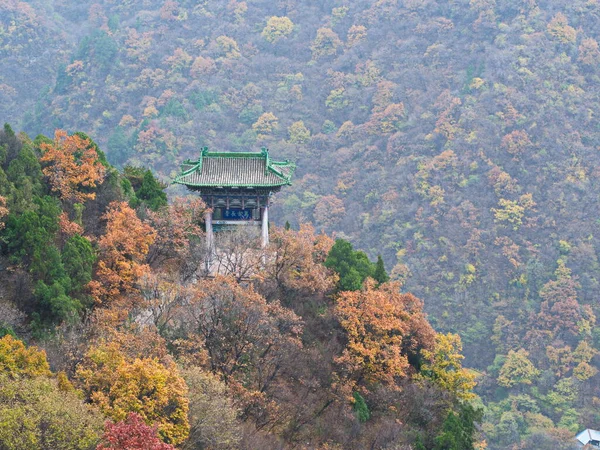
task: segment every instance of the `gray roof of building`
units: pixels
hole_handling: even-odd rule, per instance
[[[600,431],[598,431],[590,429],[586,429],[580,433],[576,436],[576,439],[584,445],[588,444],[592,440],[596,441],[600,441]]]
[[[257,152],[210,152],[205,147],[196,161],[186,160],[181,166],[181,173],[174,178],[173,183],[181,184],[191,187],[274,187],[291,184],[291,178],[295,169],[295,164],[289,161],[281,162],[270,160],[267,148]]]

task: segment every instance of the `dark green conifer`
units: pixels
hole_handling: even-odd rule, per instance
[[[385,269],[383,261],[381,255],[378,255],[378,259],[376,264],[375,269],[373,276],[374,279],[380,284],[387,282],[390,279]]]
[[[143,180],[140,188],[136,193],[138,198],[146,203],[150,209],[156,211],[162,207],[167,205],[167,197],[164,191],[164,187],[154,176],[150,170],[147,170],[144,174]]]
[[[353,407],[355,411],[360,422],[366,422],[370,417],[370,412],[366,403],[364,399],[358,392],[354,392],[353,397],[355,401]]]

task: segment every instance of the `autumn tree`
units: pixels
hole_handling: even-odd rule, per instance
[[[346,377],[358,383],[364,382],[368,383],[381,382],[392,384],[398,379],[408,375],[411,363],[423,349],[433,350],[435,334],[422,311],[423,303],[411,294],[401,294],[398,282],[386,283],[377,288],[372,280],[368,280],[362,290],[341,292],[336,300],[334,312],[346,334],[348,342],[341,356],[335,359],[341,367]]]
[[[519,384],[526,385],[531,385],[534,379],[541,373],[528,358],[529,353],[522,348],[517,351],[510,350],[501,369],[497,380],[500,385],[509,388]]]
[[[579,49],[579,55],[578,59],[584,64],[591,67],[596,65],[600,63],[600,54],[599,45],[597,41],[593,38],[584,38],[581,42]]]
[[[15,450],[88,450],[97,444],[102,428],[102,416],[94,407],[84,404],[75,391],[62,389],[57,380],[44,376],[29,378],[6,379],[4,375],[0,373],[0,448]]]
[[[8,215],[9,211],[6,207],[6,198],[1,196],[0,197],[0,229],[1,231],[3,227],[4,229],[4,218]]]
[[[39,161],[48,165],[43,169],[44,175],[48,177],[53,190],[59,193],[61,199],[77,202],[83,202],[89,199],[94,199],[96,194],[92,190],[104,179],[105,167],[101,162],[96,148],[89,139],[84,139],[76,134],[70,136],[63,130],[56,130],[52,144],[43,142],[40,146],[43,154]]]
[[[278,126],[278,119],[272,112],[266,112],[262,114],[252,126],[252,128],[257,134],[258,138],[263,138],[267,137],[271,135],[277,130]]]
[[[449,333],[435,335],[435,345],[433,349],[423,349],[422,353],[424,360],[421,369],[421,373],[443,389],[451,393],[461,400],[468,400],[474,398],[472,391],[475,385],[473,374],[462,367],[462,361],[465,357],[461,354],[462,350],[462,343],[459,335]]]
[[[541,299],[540,310],[535,319],[539,329],[550,331],[553,336],[565,339],[571,339],[578,335],[583,327],[592,327],[596,319],[592,310],[587,305],[581,306],[577,300],[577,289],[581,286],[571,275],[571,271],[565,264],[564,260],[560,259],[554,275],[555,279],[547,282],[541,289],[539,294]]]
[[[115,423],[107,421],[105,425],[105,430],[102,436],[102,441],[96,448],[96,450],[176,450],[172,445],[162,442],[157,435],[157,430],[156,426],[150,426],[146,424],[141,416],[134,412],[130,412],[125,420]]]
[[[577,31],[572,27],[568,25],[568,19],[563,13],[559,12],[552,19],[547,26],[547,30],[549,34],[553,37],[559,42],[565,44],[570,44],[575,42],[577,38]]]
[[[114,202],[109,205],[107,212],[103,215],[103,219],[107,221],[106,232],[98,241],[99,257],[96,269],[96,277],[90,284],[93,296],[97,302],[101,303],[114,299],[121,294],[131,291],[138,278],[148,271],[148,267],[144,262],[150,246],[156,240],[156,232],[151,226],[141,221],[133,210],[124,202]]]
[[[522,130],[515,130],[510,133],[504,136],[501,142],[501,147],[504,149],[516,159],[518,159],[525,155],[526,156],[527,151],[532,147],[532,143],[526,131]]]
[[[208,353],[211,372],[222,375],[227,383],[238,378],[249,390],[263,392],[273,383],[285,360],[291,357],[300,346],[299,335],[302,329],[302,322],[293,312],[283,307],[277,302],[269,303],[250,287],[244,288],[231,278],[219,276],[213,279],[204,280],[197,285],[195,296],[187,307],[180,310],[178,321],[188,337],[199,335],[204,341],[204,345]]]
[[[196,367],[191,367],[183,370],[182,374],[189,388],[190,410],[189,408],[190,435],[182,447],[185,450],[191,450],[199,448],[208,448],[218,450],[238,448],[242,436],[241,425],[237,418],[238,410],[233,406],[232,401],[228,396],[227,387],[216,375]]]
[[[336,278],[332,271],[328,270],[323,264],[333,244],[332,239],[323,234],[316,234],[314,228],[308,224],[301,224],[298,231],[276,228],[270,232],[270,243],[267,253],[267,262],[264,272],[264,283],[273,283],[278,290],[283,289],[284,291],[295,290],[312,293],[326,293],[334,287]]]
[[[317,30],[317,34],[311,46],[313,57],[316,60],[326,56],[335,55],[340,47],[343,45],[337,34],[329,28],[321,28]]]
[[[210,75],[216,71],[216,65],[213,59],[209,57],[198,56],[194,61],[190,69],[190,75],[194,78],[200,78],[205,75]]]
[[[267,41],[271,43],[275,43],[281,39],[286,37],[290,35],[294,29],[294,25],[292,21],[287,17],[279,17],[273,16],[268,19],[266,25],[261,34]]]
[[[185,440],[189,432],[187,388],[175,365],[164,366],[155,358],[128,358],[115,343],[103,343],[91,347],[77,369],[77,376],[80,385],[89,400],[94,404],[107,416],[115,421],[124,421],[130,412],[137,412],[147,424],[156,424],[161,438],[170,444],[179,444]]]
[[[347,35],[347,46],[353,46],[365,40],[367,36],[367,28],[362,25],[354,25],[349,28]]]
[[[392,133],[400,129],[406,115],[405,108],[403,103],[393,103],[388,105],[383,109],[374,112],[369,121],[365,124],[367,132],[374,134],[385,134]]]
[[[50,375],[50,370],[49,365],[46,359],[46,354],[43,350],[39,350],[35,347],[27,348],[23,342],[10,335],[5,335],[0,341],[0,373],[13,378],[24,377],[33,377],[37,376]]]

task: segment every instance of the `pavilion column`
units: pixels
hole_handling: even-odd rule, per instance
[[[268,202],[263,209],[262,220],[262,248],[266,248],[269,243],[268,219],[268,207],[269,209]]]
[[[206,237],[207,255],[208,259],[211,259],[213,253],[214,247],[214,239],[212,219],[212,210],[205,211],[205,219]]]

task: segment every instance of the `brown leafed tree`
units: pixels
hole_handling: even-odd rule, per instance
[[[333,244],[333,239],[323,234],[316,234],[313,225],[303,223],[298,231],[276,228],[271,231],[270,245],[267,252],[267,262],[263,275],[263,280],[267,286],[267,290],[283,291],[295,290],[313,294],[318,293],[325,293],[331,290],[337,282],[335,274],[324,266],[323,264]],[[269,284],[274,289],[268,289]]]
[[[60,129],[55,131],[55,136],[52,143],[42,143],[40,147],[43,153],[40,161],[48,164],[43,170],[44,175],[48,177],[52,190],[59,193],[61,199],[77,202],[81,202],[95,198],[95,194],[92,190],[104,178],[105,168],[100,161],[95,147],[89,139],[84,139],[77,135],[67,135],[66,131]]]
[[[153,267],[159,267],[163,270],[172,269],[180,272],[184,280],[193,274],[204,258],[205,247],[204,234],[200,226],[206,206],[200,199],[189,197],[185,198],[177,198],[167,207],[156,212],[148,211],[148,222],[156,232],[156,238],[150,247],[146,259],[147,263]]]
[[[217,276],[216,278],[203,280],[197,284],[195,296],[186,308],[182,308],[178,320],[184,330],[189,334],[198,334],[204,339],[210,360],[210,367],[213,372],[222,374],[226,381],[234,376],[245,380],[248,386],[260,391],[264,391],[280,370],[282,361],[289,354],[289,350],[301,347],[299,336],[302,330],[301,319],[291,311],[274,302],[270,304],[250,287],[243,287],[230,277]]]
[[[218,276],[212,279],[201,280],[196,286],[196,295],[185,308],[181,308],[176,319],[182,340],[197,346],[201,352],[205,349],[208,355],[206,366],[211,372],[221,376],[229,388],[243,418],[252,418],[259,427],[278,422],[281,418],[273,399],[276,394],[280,393],[285,379],[291,376],[294,364],[302,346],[300,339],[303,327],[299,317],[276,302],[269,303],[250,287],[243,287],[230,277]]]

